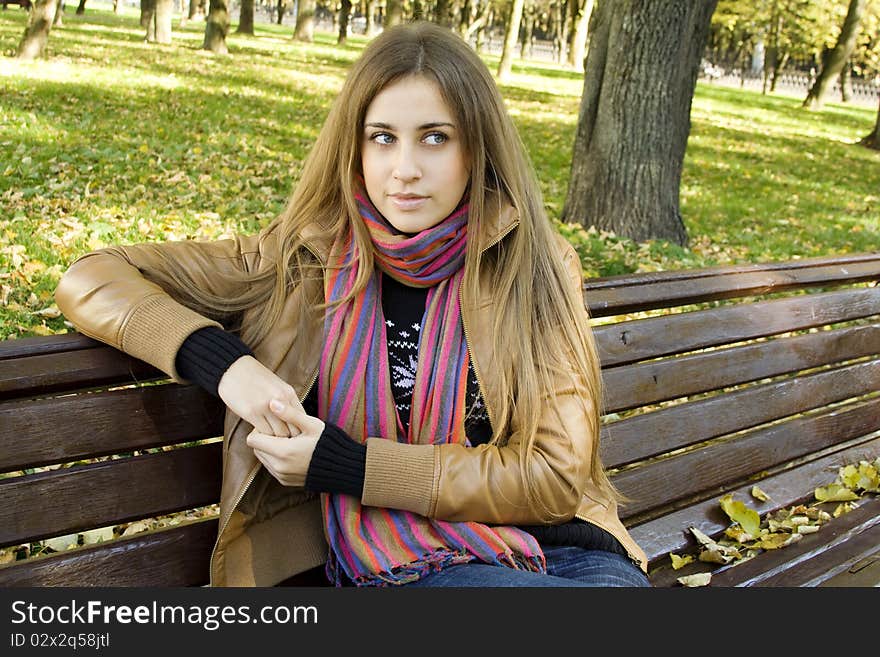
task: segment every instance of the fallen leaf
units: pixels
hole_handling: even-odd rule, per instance
[[[71,547],[75,547],[78,543],[78,533],[74,533],[53,538],[47,539],[43,541],[44,545],[57,552],[64,551]]]
[[[681,556],[674,553],[670,553],[670,557],[672,562],[672,566],[675,571],[686,565],[694,561],[694,557],[690,555]]]
[[[732,521],[737,523],[749,534],[751,538],[757,538],[760,534],[760,529],[761,521],[760,516],[755,510],[748,507],[742,502],[733,499],[732,495],[728,494],[719,499],[721,507]]]
[[[859,496],[847,487],[841,484],[834,483],[824,487],[819,487],[815,489],[815,498],[821,502],[827,502],[832,501],[841,502],[857,500]]]
[[[751,495],[755,498],[763,502],[769,501],[771,498],[761,489],[756,485],[754,485],[751,490]]]
[[[676,579],[682,585],[688,587],[699,587],[708,585],[711,580],[711,573],[698,573],[693,575],[683,576]]]
[[[83,540],[84,544],[92,544],[112,540],[114,536],[112,526],[89,530],[83,533]]]

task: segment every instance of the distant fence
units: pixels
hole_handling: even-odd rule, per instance
[[[733,70],[714,67],[702,67],[700,73],[700,79],[707,82],[761,91],[764,87],[764,79],[762,74],[753,74],[748,71]],[[815,78],[810,73],[799,71],[786,71],[780,73],[776,78],[775,92],[806,96]],[[868,106],[876,106],[880,97],[880,80],[875,82],[859,79],[852,79],[849,85],[849,103]],[[842,101],[839,79],[835,79],[825,100]],[[769,93],[772,80],[768,79],[767,88]]]

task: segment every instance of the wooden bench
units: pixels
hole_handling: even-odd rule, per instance
[[[583,291],[594,320],[607,389],[603,457],[618,488],[632,500],[622,509],[624,520],[651,559],[650,579],[658,586],[678,586],[677,578],[695,568],[671,569],[669,554],[696,550],[692,527],[717,538],[730,523],[718,502],[728,492],[763,514],[811,499],[815,488],[833,482],[838,466],[880,456],[880,253],[776,263],[638,274],[588,280]],[[198,519],[97,543],[0,565],[0,586],[197,586],[207,584],[207,563],[215,540],[220,485],[222,409],[218,401],[194,387],[171,384],[155,369],[78,334],[0,342],[0,474],[0,547],[21,546],[56,537],[199,509]],[[880,540],[880,501],[874,496],[793,545],[714,570],[710,586],[767,585],[801,586],[850,585],[857,569],[876,578]],[[755,483],[771,497],[766,503],[751,499],[747,493]],[[313,571],[287,584],[319,583]]]

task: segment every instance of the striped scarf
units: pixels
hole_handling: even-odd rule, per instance
[[[354,439],[364,443],[369,436],[418,444],[468,443],[464,430],[466,380],[469,358],[461,320],[459,299],[467,232],[467,205],[462,205],[441,223],[412,237],[396,231],[361,193],[356,196],[362,218],[371,233],[377,267],[364,290],[349,301],[329,309],[325,317],[325,339],[319,373],[319,416],[343,428]],[[330,550],[327,566],[328,577],[340,586],[340,567],[356,585],[394,585],[408,583],[444,566],[474,561],[544,572],[544,553],[531,535],[514,527],[490,526],[476,522],[451,522],[428,518],[408,511],[362,506],[358,498],[342,494],[322,494],[323,514]],[[419,333],[418,360],[409,428],[404,429],[391,394],[386,332],[380,294],[382,275],[388,275],[407,285],[430,288]],[[337,302],[352,288],[360,261],[350,232],[334,244],[332,259],[341,267],[331,267],[325,288],[326,301]]]

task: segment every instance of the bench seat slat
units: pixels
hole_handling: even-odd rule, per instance
[[[810,417],[800,417],[738,436],[733,440],[721,440],[681,454],[649,462],[611,474],[612,480],[622,493],[633,500],[620,511],[624,518],[647,512],[667,511],[675,506],[678,501],[708,494],[712,495],[738,485],[742,479],[759,472],[781,466],[809,454],[832,447],[836,444],[880,430],[880,398]]]
[[[874,325],[819,331],[806,334],[772,339],[746,345],[731,347],[638,364],[607,368],[603,372],[606,412],[617,412],[771,377],[848,360],[880,354],[880,325]]]
[[[0,546],[13,545],[33,540],[76,532],[213,504],[219,500],[222,458],[222,443],[216,442],[129,458],[112,460],[19,477],[0,480],[0,496],[5,502],[0,508]],[[41,509],[39,513],[32,512],[22,513],[22,509]]]
[[[738,297],[755,296],[779,291],[876,281],[880,279],[880,254],[864,254],[854,256],[822,257],[791,262],[754,264],[638,273],[588,279],[584,284],[585,303],[594,317],[608,316],[678,305],[683,305]]]
[[[724,435],[729,434],[864,394],[864,390],[880,390],[880,359],[750,387],[633,416],[604,426],[600,446],[603,462],[608,467],[617,467]]]
[[[0,424],[3,428],[3,440],[0,444],[0,472],[74,461],[94,457],[222,436],[224,411],[222,402],[195,386],[157,385],[67,396],[59,398],[0,403]],[[46,440],[33,440],[33,435],[46,436]]]
[[[208,583],[209,576],[207,564],[216,539],[217,519],[211,518],[164,530],[146,532],[107,543],[62,552],[0,567],[0,587],[53,586],[102,587],[127,586],[150,587],[201,586]]]
[[[84,349],[104,348],[103,344],[78,332],[62,334],[57,334],[49,336],[35,336],[13,339],[4,341],[0,350],[0,361],[18,359],[31,356],[62,353]]]
[[[687,528],[695,527],[707,535],[716,537],[730,524],[730,520],[720,507],[718,501],[725,492],[729,492],[755,510],[762,516],[812,498],[814,489],[832,483],[840,466],[858,461],[870,454],[877,454],[880,449],[880,436],[855,439],[842,446],[840,450],[832,451],[777,473],[769,473],[759,480],[751,481],[727,491],[718,491],[714,495],[667,514],[642,522],[628,520],[624,521],[633,537],[646,552],[653,569],[668,566],[670,552],[680,553],[693,550],[698,545]],[[750,490],[755,483],[770,497],[766,502],[751,497]]]
[[[619,322],[611,325],[596,326],[594,331],[601,362],[604,368],[712,347],[869,317],[880,314],[880,288],[869,288],[816,294],[757,302]]]
[[[109,346],[91,349],[80,349],[69,352],[36,355],[17,359],[0,359],[0,399],[22,398],[103,386],[128,384],[132,382],[145,382],[168,378],[165,374],[142,361],[132,358]]]

